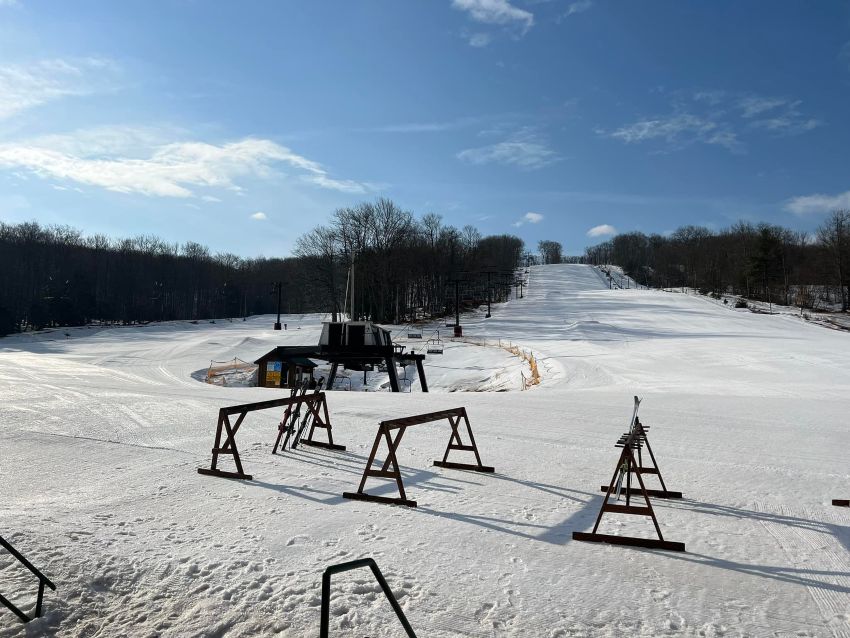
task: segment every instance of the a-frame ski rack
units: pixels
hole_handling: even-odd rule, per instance
[[[407,428],[414,425],[447,419],[451,426],[452,432],[442,461],[434,461],[433,466],[490,473],[495,471],[492,466],[483,466],[465,408],[460,407],[452,409],[389,420],[381,422],[357,492],[343,492],[345,498],[417,507],[416,501],[407,498],[396,456],[396,451]],[[368,477],[395,479],[400,498],[378,496],[363,492]],[[474,452],[476,464],[449,462],[448,455],[452,450]],[[387,455],[380,469],[373,469],[373,464],[377,467],[375,458],[383,439],[387,443]],[[459,427],[462,418],[465,422],[469,443],[464,445],[460,436]],[[398,431],[393,439],[392,431]]]
[[[679,551],[685,551],[684,543],[664,540],[663,536],[642,477],[642,473],[634,471],[638,464],[632,451],[640,447],[640,437],[638,428],[634,428],[619,439],[616,446],[623,449],[610,483],[606,489],[606,494],[593,528],[592,532],[573,532],[572,536],[574,540],[606,543]],[[597,533],[602,518],[605,513],[615,513],[650,517],[654,525],[658,539],[612,535]],[[625,505],[608,503],[613,493],[618,497],[623,476],[626,480],[625,495]],[[632,495],[639,495],[643,497],[645,506],[631,504]],[[632,474],[637,477],[639,489],[630,487]]]
[[[662,475],[648,439],[647,435],[649,427],[642,424],[637,416],[634,417],[633,429],[637,436],[637,446],[636,465],[630,469],[633,473],[644,475],[657,475],[662,487],[662,490],[650,489],[646,490],[647,495],[660,498],[683,498],[682,493],[677,491],[671,491],[667,489]],[[643,464],[644,458],[642,452],[644,446],[652,462],[652,466],[646,466]],[[625,489],[630,489],[632,494],[640,494],[640,490],[636,488],[622,488]],[[601,485],[601,491],[607,492],[609,485]]]
[[[250,412],[285,406],[292,409],[303,406],[307,411],[307,415],[314,420],[307,439],[301,441],[302,444],[344,450],[345,447],[333,443],[332,433],[325,392],[314,392],[316,393],[295,395],[285,398],[220,408],[217,424],[215,444],[212,450],[211,466],[207,468],[198,468],[198,473],[220,477],[252,480],[252,476],[244,472],[236,442],[236,435],[246,416]],[[236,468],[236,472],[217,469],[219,455],[232,455]],[[327,429],[329,443],[311,440],[316,428]],[[230,416],[239,415],[235,422],[231,425]],[[278,442],[282,433],[279,431]],[[222,434],[225,440],[222,445]]]

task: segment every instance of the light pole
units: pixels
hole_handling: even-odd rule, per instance
[[[487,271],[487,276],[488,281],[487,288],[487,293],[488,297],[487,300],[488,305],[487,312],[485,318],[491,318],[491,298],[492,294],[491,283],[491,271]]]
[[[159,301],[160,309],[160,322],[164,321],[164,282],[160,281],[154,281],[154,301]]]
[[[273,287],[277,289],[277,321],[274,325],[274,330],[281,330],[282,326],[280,318],[281,314],[281,296],[282,282],[276,282]]]
[[[454,336],[458,337],[462,336],[462,329],[459,320],[459,280],[457,279],[454,281],[455,285],[455,313],[456,317],[454,329]]]

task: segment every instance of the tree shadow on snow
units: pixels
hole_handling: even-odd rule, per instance
[[[311,502],[328,505],[336,505],[342,503],[344,500],[341,493],[336,493],[304,486],[294,486],[269,483],[254,479],[250,484],[287,495],[305,499]]]
[[[850,551],[850,527],[828,522],[807,519],[796,516],[778,513],[753,510],[701,502],[690,499],[683,499],[677,502],[669,501],[662,503],[653,500],[654,508],[658,506],[690,512],[752,520],[783,525],[803,530],[826,534],[832,536],[841,544],[845,551]]]
[[[564,545],[572,540],[572,531],[592,526],[602,501],[602,496],[596,494],[540,482],[513,478],[506,475],[495,473],[487,477],[516,483],[528,488],[545,492],[550,495],[580,503],[581,507],[571,513],[562,521],[554,525],[537,523],[532,521],[439,510],[427,507],[418,507],[417,511],[428,515],[446,518],[482,527],[493,531],[505,533],[526,539],[559,545]]]
[[[691,552],[683,553],[651,552],[659,557],[722,569],[734,571],[747,575],[761,577],[779,581],[813,588],[841,593],[850,593],[850,587],[816,579],[817,576],[847,579],[850,574],[846,571],[836,571],[777,566],[759,565],[743,563]],[[642,552],[648,550],[634,549]]]
[[[326,455],[312,450],[308,453],[303,449],[294,454],[289,451],[276,456],[288,457],[294,461],[313,465],[356,476],[345,491],[354,491],[358,486],[368,459],[364,456],[350,452],[338,452]],[[428,492],[440,492],[453,494],[461,491],[462,487],[456,484],[463,484],[481,486],[478,482],[442,475],[430,470],[416,470],[400,466],[400,470],[406,493],[412,488]],[[250,484],[314,502],[330,505],[337,505],[348,501],[342,497],[342,492],[333,492],[304,486],[296,487],[291,485],[270,483],[253,479]],[[398,496],[397,486],[394,480],[369,477],[364,489],[368,494]],[[346,456],[351,463],[345,467],[341,465],[338,455]],[[384,461],[377,458],[374,464],[379,465]],[[408,492],[408,497],[415,499],[416,495]],[[326,495],[331,498],[319,498]]]

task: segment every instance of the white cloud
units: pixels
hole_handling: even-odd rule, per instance
[[[702,90],[693,93],[692,97],[694,101],[701,102],[705,102],[711,105],[718,105],[726,98],[727,94],[725,91],[715,90]]]
[[[563,17],[566,17],[586,11],[593,6],[593,0],[578,0],[569,4],[566,12],[565,12]]]
[[[482,120],[488,118],[481,116],[466,116],[444,121],[409,122],[353,129],[357,132],[364,133],[424,133],[441,132],[469,127],[475,125],[480,124]]]
[[[507,140],[490,145],[463,150],[457,154],[458,159],[477,165],[492,163],[514,166],[529,170],[539,169],[555,162],[560,159],[556,152],[529,130],[522,130],[517,133]]]
[[[79,131],[68,135],[45,136],[28,141],[0,144],[0,168],[22,169],[45,179],[74,182],[118,192],[167,197],[195,197],[195,188],[221,188],[237,192],[241,190],[234,180],[241,177],[271,177],[275,165],[283,164],[301,173],[301,178],[323,188],[348,192],[366,193],[369,189],[367,185],[349,180],[332,179],[322,166],[270,140],[251,138],[219,145],[195,141],[163,143],[154,130],[114,127]]]
[[[267,216],[264,212],[258,211],[250,216],[252,219],[261,221],[269,219],[267,217]]]
[[[726,126],[702,117],[688,113],[681,113],[672,116],[638,121],[630,125],[622,127],[609,134],[611,137],[619,139],[627,143],[637,143],[656,139],[660,139],[674,146],[680,146],[699,141],[708,144],[722,146],[733,151],[740,150],[741,146],[736,134]]]
[[[541,214],[533,212],[528,212],[519,219],[519,220],[511,224],[516,227],[520,227],[526,223],[536,224],[540,222],[544,219],[544,216]]]
[[[513,5],[507,0],[452,0],[452,6],[456,9],[466,11],[473,20],[487,24],[515,26],[519,27],[523,34],[534,25],[534,18],[532,13]]]
[[[788,101],[782,98],[777,98],[754,96],[748,96],[739,100],[738,106],[742,111],[742,116],[746,118],[750,118],[765,112],[776,109],[786,104]]]
[[[115,71],[115,65],[109,61],[95,58],[87,58],[78,60],[45,60],[29,65],[14,65],[0,66],[0,119],[6,119],[26,110],[66,96],[79,95],[86,95],[96,90],[96,86],[106,82],[111,72]]]
[[[797,197],[793,198],[786,203],[785,209],[797,215],[802,215],[824,213],[839,209],[850,209],[850,190],[836,195],[817,194]]]
[[[800,110],[801,100],[793,101],[783,98],[748,96],[739,101],[738,106],[742,111],[742,117],[751,119],[751,127],[764,129],[776,134],[785,135],[798,134],[812,130],[823,124],[820,120],[804,116]]]
[[[704,135],[716,128],[716,124],[694,115],[685,113],[665,118],[642,120],[627,126],[622,127],[611,133],[611,137],[620,139],[627,143],[641,142],[657,138],[662,138],[669,142],[677,141],[683,133],[688,133]]]
[[[469,36],[468,40],[470,45],[474,47],[479,48],[486,47],[492,40],[492,35],[485,33],[474,33]]]
[[[781,115],[781,116],[753,121],[753,127],[762,128],[774,132],[786,134],[794,134],[809,131],[822,125],[821,121],[813,118],[805,119],[798,119],[791,115]]]
[[[824,124],[819,120],[803,116],[800,110],[801,101],[787,102],[782,103],[783,109],[778,112],[773,112],[771,116],[759,119],[752,120],[751,125],[756,128],[764,129],[779,135],[791,135],[803,133],[814,129]]]
[[[19,6],[19,4],[18,0],[0,0],[0,7],[7,6],[11,7],[12,6]]]
[[[588,230],[586,234],[589,237],[599,237],[616,235],[617,233],[616,228],[609,224],[601,224],[603,225],[598,225]]]
[[[801,134],[823,125],[820,120],[803,115],[800,109],[801,101],[793,101],[787,98],[754,95],[712,90],[705,90],[691,93],[673,92],[673,114],[643,119],[612,131],[598,130],[597,133],[619,139],[627,143],[639,143],[654,140],[663,142],[673,150],[695,143],[721,146],[734,153],[746,151],[740,136],[759,130],[778,136]]]
[[[376,185],[350,180],[342,180],[330,178],[323,169],[312,170],[301,178],[306,181],[326,189],[355,194],[363,194],[372,190],[380,190]]]

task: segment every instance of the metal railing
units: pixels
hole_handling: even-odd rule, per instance
[[[322,579],[321,619],[320,638],[328,638],[329,632],[330,596],[331,576],[335,574],[365,567],[369,567],[379,584],[409,638],[417,638],[401,607],[391,590],[375,561],[371,557],[348,562],[330,566],[325,570]]]
[[[55,591],[57,587],[42,572],[35,567],[19,552],[0,535],[0,545],[8,551],[33,574],[39,579],[39,585],[37,601],[34,616],[30,618],[6,598],[0,594],[0,602],[17,615],[20,620],[25,623],[41,616],[43,595],[45,584]]]

